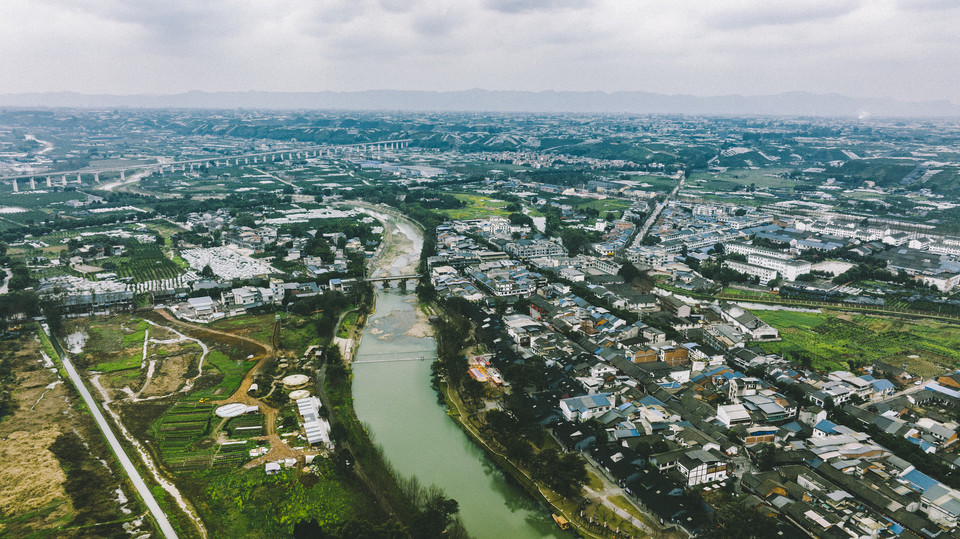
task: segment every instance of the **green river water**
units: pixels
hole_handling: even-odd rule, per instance
[[[459,503],[460,515],[469,534],[477,538],[508,538],[573,537],[557,528],[546,508],[535,501],[516,484],[511,483],[447,415],[430,386],[430,364],[437,354],[433,338],[405,335],[415,323],[416,296],[393,290],[377,290],[377,311],[369,319],[355,359],[353,389],[355,410],[360,420],[368,425],[376,443],[382,446],[387,457],[399,473],[405,476],[416,476],[423,485],[436,484]],[[414,361],[383,361],[409,358]]]

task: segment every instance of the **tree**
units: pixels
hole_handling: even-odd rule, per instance
[[[747,498],[742,496],[739,500],[722,505],[717,511],[716,527],[704,533],[703,537],[714,539],[742,538],[746,539],[774,537],[777,535],[777,521],[767,516],[758,510],[747,505]]]
[[[459,505],[457,501],[451,498],[446,498],[438,488],[427,493],[427,499],[417,515],[413,519],[410,528],[411,535],[415,538],[434,538],[444,536],[447,529],[455,520],[455,516],[459,510]]]
[[[534,225],[532,218],[527,215],[517,212],[508,214],[508,218],[513,225],[520,226],[528,226],[533,227]]]
[[[764,444],[757,453],[757,464],[761,471],[771,471],[775,466],[778,451],[774,444]]]
[[[564,228],[560,234],[561,240],[571,256],[587,252],[591,241],[590,235],[585,231],[581,229],[569,228]]]
[[[202,269],[200,273],[201,277],[211,278],[211,279],[215,277],[215,273],[214,272],[209,264],[206,264]]]
[[[627,262],[623,264],[617,274],[622,277],[625,283],[632,283],[635,279],[639,278],[643,274],[635,265],[630,262]]]

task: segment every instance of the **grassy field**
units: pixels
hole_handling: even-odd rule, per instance
[[[726,296],[733,296],[742,297],[746,299],[753,298],[759,299],[766,298],[773,298],[775,299],[780,297],[772,293],[764,293],[744,290],[736,288],[728,287],[722,290],[721,293]]]
[[[843,369],[879,360],[896,365],[907,363],[909,372],[923,376],[939,374],[956,367],[960,362],[960,326],[930,321],[919,322],[865,315],[852,315],[834,312],[808,313],[785,311],[755,311],[756,315],[780,331],[783,338],[781,342],[765,343],[761,345],[765,351],[790,355],[800,353],[810,358],[812,367],[825,371]]]
[[[609,198],[602,200],[598,199],[589,200],[576,204],[575,208],[579,210],[584,210],[591,208],[598,210],[601,217],[605,216],[607,212],[615,212],[619,218],[623,211],[631,206],[633,202],[626,200]]]
[[[505,208],[509,203],[505,201],[475,194],[457,193],[453,195],[458,199],[467,203],[466,207],[459,209],[438,210],[443,214],[452,219],[471,219],[484,218],[492,216],[501,216],[505,217],[510,214]]]
[[[273,331],[273,327],[275,322],[275,315],[271,314],[263,314],[259,315],[246,315],[229,318],[217,321],[209,325],[212,329],[219,330],[251,338],[258,341],[266,344],[270,343]]]
[[[291,468],[271,476],[266,475],[261,467],[250,470],[233,470],[228,473],[216,470],[193,473],[184,485],[209,530],[211,537],[237,537],[246,536],[267,537],[290,537],[296,521],[316,519],[320,525],[325,527],[377,511],[350,483],[355,480],[345,476],[328,459],[316,459],[314,466],[318,473],[303,473]]]
[[[239,387],[247,371],[255,364],[251,361],[245,361],[241,358],[232,358],[219,350],[211,349],[205,361],[205,370],[213,367],[223,375],[223,379],[216,386],[195,391],[190,394],[190,399],[224,399],[233,394]]]
[[[83,324],[76,322],[70,326],[71,330],[85,332],[88,337],[82,353],[75,355],[75,360],[80,366],[106,373],[110,373],[130,369],[139,369],[142,359],[142,349],[147,323],[141,320],[133,320],[118,315],[118,317],[88,319]]]
[[[338,331],[338,337],[343,338],[349,338],[352,330],[357,324],[358,316],[358,312],[350,312],[344,316],[342,323]]]
[[[735,191],[742,187],[752,184],[757,188],[782,188],[791,189],[798,182],[776,176],[777,174],[788,171],[788,169],[774,168],[763,168],[758,170],[748,169],[731,169],[721,173],[698,172],[691,175],[687,182],[696,186],[699,180],[707,180],[703,184],[705,189],[717,191]]]

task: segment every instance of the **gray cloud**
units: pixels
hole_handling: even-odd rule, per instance
[[[960,11],[951,0],[726,0],[720,2],[696,0],[459,0],[451,3],[434,0],[261,0],[247,4],[216,0],[3,0],[0,4],[0,50],[18,52],[0,56],[0,93],[63,90],[97,93],[167,93],[191,90],[357,90],[383,88],[412,89],[631,90],[708,95],[726,93],[757,94],[797,90],[865,96],[894,95],[910,99],[957,99],[960,71],[953,68],[960,53]]]
[[[863,2],[858,0],[807,1],[803,2],[775,0],[770,2],[730,3],[720,4],[724,9],[708,9],[705,21],[709,26],[727,30],[737,30],[759,26],[792,26],[812,22],[820,23],[848,15],[861,7]]]
[[[590,8],[593,2],[589,0],[484,0],[484,6],[488,9],[502,13],[513,14],[527,12],[562,10],[573,10],[586,9]]]

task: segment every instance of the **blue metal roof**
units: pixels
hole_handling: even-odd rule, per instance
[[[922,492],[938,484],[938,481],[917,470],[913,470],[908,473],[903,475],[902,478],[907,481],[916,489]]]
[[[871,381],[875,391],[884,391],[896,388],[895,387],[892,382],[886,379],[876,379]]]
[[[652,396],[648,395],[644,397],[639,401],[642,405],[649,406],[653,406],[655,405],[664,406],[664,403]]]
[[[831,434],[835,432],[836,424],[825,419],[817,423],[814,428],[822,431],[826,433]]]

